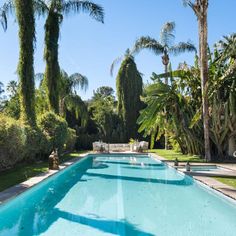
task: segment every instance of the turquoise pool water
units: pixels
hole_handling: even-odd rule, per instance
[[[190,167],[191,171],[205,171],[203,172],[208,171],[227,171],[227,169],[221,167],[215,166],[217,165],[213,165],[197,166],[193,166],[193,165]]]
[[[100,155],[98,156],[89,156],[72,166],[43,182],[4,205],[0,206],[0,236],[8,236],[18,235],[26,236],[30,235],[73,236],[79,235],[86,236],[124,235],[129,236],[186,236],[236,236],[236,204],[201,186],[190,178],[179,173],[175,170],[145,155],[138,156],[130,155]]]

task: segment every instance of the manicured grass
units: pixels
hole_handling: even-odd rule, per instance
[[[230,178],[226,177],[215,177],[215,179],[229,186],[233,186],[232,187],[236,188],[236,177],[228,177]]]
[[[203,162],[205,161],[198,156],[194,155],[195,156],[188,155],[184,155],[180,153],[178,153],[172,150],[156,149],[152,149],[147,152],[154,153],[155,153],[167,159],[168,160],[174,161],[177,157],[179,161],[186,162],[186,161],[193,162]]]
[[[13,169],[0,173],[0,191],[2,191],[10,187],[25,181],[30,178],[44,172],[48,171],[48,162],[46,161],[44,162],[37,163],[31,164],[22,164]],[[88,151],[81,151],[76,153],[71,153],[63,155],[60,159],[60,163],[62,163],[75,157]]]

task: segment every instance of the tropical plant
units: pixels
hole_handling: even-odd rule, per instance
[[[193,3],[192,0],[183,0],[184,4],[190,6],[194,12],[196,16],[198,21],[199,37],[199,54],[201,82],[202,92],[202,104],[203,114],[204,136],[205,158],[207,161],[211,161],[210,142],[209,116],[209,111],[208,90],[209,86],[208,79],[208,59],[207,55],[208,49],[208,26],[207,22],[208,6],[208,0],[195,0]]]
[[[144,136],[151,135],[151,146],[153,146],[155,140],[160,138],[165,132],[165,128],[168,128],[171,138],[175,140],[183,153],[200,154],[202,153],[202,148],[201,127],[196,125],[192,131],[189,127],[197,109],[199,104],[194,98],[196,97],[199,92],[197,84],[199,84],[198,80],[193,81],[189,75],[189,71],[178,71],[171,73],[157,75],[154,73],[152,77],[154,83],[146,87],[143,100],[147,106],[141,113],[138,122],[140,125],[139,132],[144,132]],[[159,79],[164,78],[168,75],[171,79],[171,84],[167,85]],[[174,80],[173,76],[181,76],[182,79],[178,80]],[[192,83],[195,87],[187,87]],[[163,123],[167,118],[167,124]],[[166,113],[163,111],[166,106]]]
[[[171,139],[178,143],[180,148],[183,153],[189,153],[203,155],[204,145],[204,131],[202,123],[202,111],[201,84],[200,69],[198,63],[198,59],[196,56],[195,65],[190,67],[185,64],[181,64],[177,70],[158,75],[154,74],[152,79],[155,82],[146,88],[144,100],[148,107],[142,111],[138,121],[140,124],[140,131],[145,131],[145,135],[151,135],[153,142],[157,134],[158,139],[163,132],[163,112],[162,108],[166,103],[168,127],[170,131]],[[232,155],[236,147],[236,94],[236,85],[235,81],[236,75],[236,70],[230,77],[228,72],[232,65],[230,57],[226,58],[222,49],[218,42],[217,47],[212,54],[208,49],[209,79],[209,86],[208,95],[210,111],[210,116],[209,125],[210,131],[211,151],[215,160],[223,160]],[[171,78],[171,84],[167,87],[159,80],[167,76]]]
[[[44,58],[46,62],[45,77],[47,88],[47,92],[49,100],[50,109],[59,114],[59,86],[60,68],[58,60],[58,45],[60,30],[60,26],[65,16],[67,16],[71,13],[76,13],[85,12],[89,14],[93,18],[98,21],[103,23],[104,16],[104,12],[102,7],[89,1],[75,0],[43,0],[41,1],[35,0],[35,6],[36,12],[40,15],[46,15],[45,32],[45,43]]]
[[[139,115],[139,112],[142,108],[142,104],[140,100],[140,96],[142,95],[142,90],[143,85],[142,81],[142,77],[139,71],[138,71],[132,55],[128,49],[124,56],[115,60],[112,64],[111,69],[111,74],[115,65],[120,61],[122,61],[121,65],[118,72],[116,79],[116,85],[118,101],[118,113],[122,121],[123,125],[124,140],[123,141],[127,142],[131,138],[138,139],[138,132],[137,134],[138,127],[136,123],[137,119]]]
[[[196,49],[194,45],[190,42],[179,42],[178,44],[174,44],[175,36],[174,34],[175,30],[175,22],[168,22],[164,24],[160,34],[160,41],[157,40],[148,36],[143,36],[136,40],[133,51],[135,53],[137,53],[144,49],[147,49],[151,51],[156,55],[162,55],[162,62],[165,67],[165,72],[169,71],[168,70],[168,65],[170,61],[170,55],[175,55],[175,56],[185,52],[196,52]],[[168,84],[168,78],[165,78],[165,83]]]
[[[59,99],[60,115],[65,116],[67,110],[74,113],[77,118],[80,116],[82,125],[85,125],[88,117],[87,108],[83,101],[82,100],[78,94],[77,96],[77,89],[82,89],[86,90],[88,86],[88,81],[87,77],[82,75],[79,73],[75,73],[69,76],[65,71],[61,71],[59,89]]]
[[[190,42],[179,42],[178,44],[174,44],[175,37],[174,33],[175,29],[175,23],[173,22],[168,22],[164,24],[160,34],[160,40],[155,39],[148,36],[143,36],[136,40],[133,51],[135,53],[137,53],[144,49],[147,49],[151,51],[156,55],[162,55],[162,62],[165,68],[165,73],[167,73],[170,60],[170,55],[178,55],[185,52],[196,52],[196,49],[194,45]],[[165,147],[167,150],[168,144],[168,137],[167,133],[168,131],[166,129],[165,136]],[[165,78],[165,83],[168,84],[168,77]]]
[[[10,1],[6,1],[8,2],[4,3],[0,10],[0,22],[4,31],[8,30],[7,29],[7,14],[8,10],[12,8],[13,2],[12,0]]]

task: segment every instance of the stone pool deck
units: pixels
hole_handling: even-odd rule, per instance
[[[21,183],[11,187],[1,192],[0,193],[0,204],[1,204],[15,197],[28,189],[32,187],[51,176],[69,166],[73,164],[88,154],[90,153],[86,153],[84,154],[78,154],[78,157],[76,157],[59,165],[60,170],[48,170],[47,172],[43,173],[40,174],[25,181]]]
[[[152,154],[153,156],[159,160],[163,161],[170,166],[175,168],[179,171],[183,173],[191,176],[198,181],[210,187],[227,196],[235,200],[236,200],[236,189],[221,182],[213,178],[214,177],[236,177],[236,164],[226,163],[222,164],[216,163],[190,163],[192,167],[193,166],[203,166],[210,165],[208,166],[216,165],[222,168],[224,168],[220,171],[213,171],[209,172],[205,171],[198,172],[190,171],[186,171],[185,168],[186,162],[180,162],[178,167],[175,167],[173,161],[170,161],[156,154]]]

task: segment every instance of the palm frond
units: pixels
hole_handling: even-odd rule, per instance
[[[186,42],[179,42],[178,44],[173,46],[169,48],[169,52],[175,55],[179,55],[180,53],[189,52],[193,52],[197,53],[197,50],[195,46],[190,42],[184,43]]]
[[[81,122],[83,127],[86,125],[88,118],[88,113],[86,104],[83,101],[80,96],[76,95],[67,95],[64,100],[66,109],[71,112],[75,112],[76,117],[78,120],[79,116],[81,118]]]
[[[72,82],[72,87],[73,85],[75,91],[77,89],[81,89],[85,91],[86,91],[88,87],[88,78],[86,76],[82,75],[79,73],[76,73],[72,74],[70,77],[69,75],[69,80],[73,81]]]
[[[35,13],[39,16],[45,16],[49,11],[49,2],[45,0],[37,0],[33,1]]]
[[[160,38],[161,44],[169,47],[172,45],[173,45],[173,43],[175,39],[174,30],[175,32],[175,22],[168,22],[166,23],[165,23],[161,31]]]
[[[144,49],[147,49],[153,52],[155,53],[153,54],[159,55],[163,53],[164,49],[163,45],[156,40],[148,36],[144,37],[140,37],[140,38],[136,40],[134,47],[132,51],[132,53],[137,53]]]
[[[69,15],[71,12],[80,13],[78,12],[83,12],[88,13],[91,17],[100,22],[104,23],[104,10],[101,6],[90,1],[76,0],[69,0],[64,2],[62,6],[62,10],[65,15]]]
[[[14,4],[13,0],[8,0],[10,1],[5,2],[1,8],[0,9],[0,22],[2,26],[4,31],[6,31],[7,27],[7,16],[10,12],[11,15],[14,9]]]
[[[117,58],[112,62],[110,69],[110,75],[113,76],[113,72],[116,65],[120,63],[123,59],[125,57],[122,56]]]

